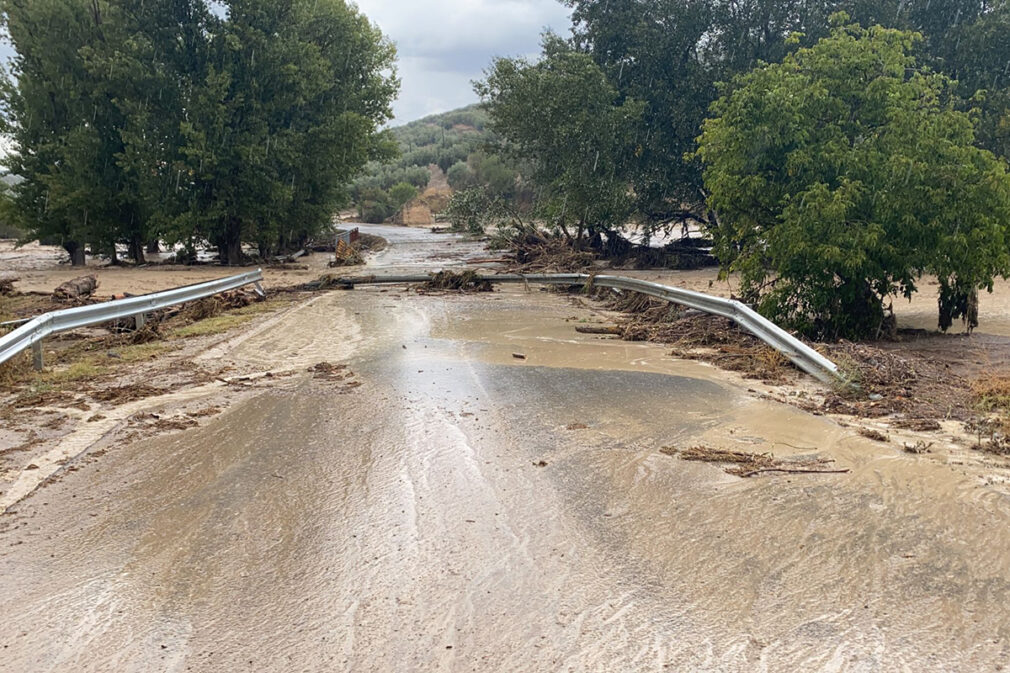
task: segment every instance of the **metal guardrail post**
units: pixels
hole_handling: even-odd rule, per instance
[[[34,371],[42,371],[44,367],[44,362],[43,341],[40,339],[32,344],[33,364]]]

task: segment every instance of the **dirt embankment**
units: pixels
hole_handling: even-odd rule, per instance
[[[395,224],[410,226],[430,225],[436,223],[436,215],[445,211],[452,193],[445,174],[437,165],[432,164],[428,167],[430,174],[429,183],[422,193],[403,206],[399,212],[394,215],[391,221]]]

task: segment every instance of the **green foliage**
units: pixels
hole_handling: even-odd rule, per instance
[[[395,210],[390,200],[389,193],[379,188],[371,187],[361,191],[358,198],[358,217],[367,223],[381,223],[394,214]]]
[[[474,186],[476,183],[476,175],[465,162],[460,161],[450,167],[447,173],[447,180],[451,188],[458,191]]]
[[[472,187],[453,193],[445,213],[454,230],[475,234],[483,234],[489,226],[501,223],[509,218],[510,212],[502,197],[495,195],[485,188],[479,187]]]
[[[397,182],[407,182],[423,190],[427,186],[430,176],[429,165],[435,165],[445,172],[450,187],[457,191],[479,186],[516,204],[529,201],[531,197],[520,179],[520,164],[511,158],[495,151],[496,135],[490,130],[488,114],[482,107],[476,105],[432,116],[392,129],[390,133],[397,143],[399,152],[396,157],[369,163],[364,174],[350,186],[355,203],[361,206],[364,198],[374,199],[374,189],[390,190]]]
[[[627,164],[621,174],[634,191],[637,209],[653,227],[685,219],[708,220],[701,167],[692,151],[710,103],[718,97],[717,82],[727,82],[763,62],[777,62],[799,46],[809,46],[828,34],[831,14],[843,10],[860,24],[919,31],[925,36],[918,48],[924,63],[960,82],[962,94],[967,97],[982,89],[987,93],[977,99],[980,144],[1001,156],[1010,158],[1010,69],[1010,3],[969,0],[817,0],[799,3],[794,0],[754,0],[742,3],[735,0],[563,0],[572,10],[572,47],[593,57],[622,97],[643,101],[645,109],[634,129],[635,161]]]
[[[351,190],[355,202],[361,204],[362,190],[373,188],[388,190],[398,182],[407,182],[420,189],[425,189],[430,178],[429,165],[436,165],[446,173],[455,164],[467,161],[468,156],[486,143],[490,135],[485,132],[486,114],[478,106],[470,106],[458,110],[430,116],[390,130],[390,137],[396,148],[396,155],[368,164],[363,175],[354,181]]]
[[[719,215],[711,227],[718,256],[727,269],[740,271],[745,299],[757,303],[762,312],[819,339],[872,336],[882,327],[885,297],[911,294],[920,275],[928,271],[940,277],[944,329],[953,317],[970,317],[971,298],[978,289],[991,289],[993,276],[1010,272],[1007,231],[1010,220],[1010,185],[1005,164],[975,145],[971,116],[956,109],[952,81],[918,66],[912,54],[921,37],[914,33],[876,27],[845,26],[834,29],[828,38],[736,79],[712,108],[713,117],[705,122],[697,156],[703,161],[708,203]]]
[[[418,189],[409,183],[401,182],[393,186],[389,191],[389,197],[392,207],[397,210],[418,195]]]
[[[509,155],[530,165],[529,180],[537,189],[536,206],[538,215],[549,225],[581,244],[584,235],[621,229],[631,213],[632,204],[623,175],[625,165],[630,159],[634,128],[642,114],[642,104],[630,99],[621,100],[603,72],[588,55],[577,52],[556,36],[546,34],[543,45],[543,58],[534,63],[521,59],[497,59],[489,70],[486,79],[474,86],[485,102],[491,121],[491,128],[500,136]]]
[[[77,261],[83,261],[84,244],[104,249],[125,242],[139,262],[146,241],[159,238],[192,246],[206,240],[219,247],[223,262],[239,263],[242,243],[255,243],[262,253],[299,244],[328,224],[333,211],[347,200],[346,183],[369,159],[389,156],[390,138],[377,129],[391,117],[389,105],[399,85],[392,71],[395,49],[355,7],[340,0],[228,0],[226,19],[209,12],[205,0],[154,2],[147,0],[0,0],[16,55],[11,78],[4,82],[4,122],[20,151],[7,158],[6,167],[26,180],[14,188],[14,207],[20,223],[38,236],[59,238]]]

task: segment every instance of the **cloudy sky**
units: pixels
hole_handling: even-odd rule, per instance
[[[398,45],[399,73],[402,82],[399,100],[393,105],[397,124],[476,102],[471,83],[477,79],[495,56],[524,56],[538,53],[540,34],[546,27],[567,35],[569,27],[569,10],[556,0],[356,0],[360,10],[371,19]]]
[[[394,104],[395,124],[405,123],[424,116],[457,108],[477,101],[470,82],[477,79],[495,56],[526,56],[538,53],[540,35],[547,27],[563,35],[569,31],[569,10],[557,0],[357,0],[356,5],[397,44],[401,89],[399,100]],[[6,59],[12,50],[0,40],[0,59]]]

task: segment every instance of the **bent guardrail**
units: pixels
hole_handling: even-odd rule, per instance
[[[263,279],[262,270],[258,269],[233,276],[149,294],[97,304],[53,311],[34,318],[0,338],[0,364],[28,348],[33,348],[35,369],[41,369],[43,365],[42,344],[44,339],[54,334],[86,326],[127,318],[135,318],[138,328],[143,326],[145,314],[156,310],[210,296],[255,283],[257,293],[264,294],[260,283]]]
[[[701,311],[731,319],[741,327],[784,355],[799,368],[825,383],[845,383],[846,379],[833,362],[741,302],[643,280],[618,276],[573,274],[524,274],[478,275],[476,279],[498,283],[532,283],[562,285],[591,285],[641,293]],[[350,277],[337,280],[347,285],[383,283],[423,282],[431,278],[427,275],[385,276]]]

